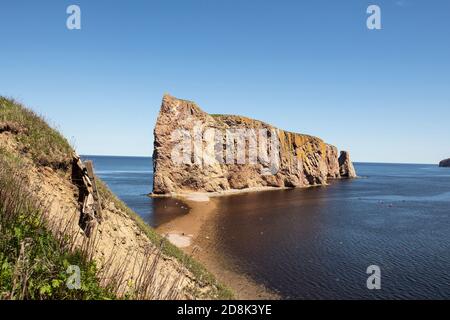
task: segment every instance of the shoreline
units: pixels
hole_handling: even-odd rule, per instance
[[[241,189],[232,189],[226,190],[219,192],[198,192],[194,191],[186,192],[175,192],[160,194],[156,193],[151,193],[147,194],[148,197],[153,198],[173,198],[185,202],[185,204],[190,203],[208,202],[212,199],[216,198],[222,198],[231,196],[235,195],[239,195],[251,193],[264,192],[285,190],[308,189],[313,188],[328,187],[333,183],[337,181],[353,180],[358,179],[363,179],[368,177],[362,176],[356,176],[351,178],[346,177],[336,178],[329,178],[326,183],[322,184],[316,184],[297,187],[276,187],[266,186],[252,187]]]
[[[263,186],[261,187],[255,187],[240,189],[231,189],[219,192],[187,192],[158,194],[151,193],[147,195],[152,198],[179,198],[187,201],[200,202],[205,201],[209,201],[209,198],[213,198],[224,197],[232,195],[257,192],[262,192],[278,190],[284,190],[293,189],[295,188],[281,187],[271,187]],[[306,187],[312,187],[311,185]]]
[[[211,222],[217,214],[217,199],[210,199],[203,201],[189,200],[184,197],[183,201],[189,208],[189,213],[183,216],[179,217],[156,228],[156,231],[167,238],[172,243],[205,265],[209,271],[215,275],[217,279],[232,289],[237,299],[243,300],[252,299],[280,299],[279,295],[242,273],[235,271],[230,263],[226,261],[226,257],[217,253],[216,246],[218,241],[214,236],[214,232],[208,222]]]
[[[161,194],[150,193],[146,196],[153,198],[178,198],[181,200],[193,202],[207,202],[211,198],[227,197],[227,196],[258,192],[263,192],[284,190],[306,189],[311,188],[326,187],[330,185],[330,182],[337,181],[357,179],[362,178],[359,176],[351,178],[344,177],[338,178],[329,178],[327,182],[323,184],[319,184],[309,185],[297,187],[276,187],[266,186],[252,187],[241,189],[231,189],[218,192],[182,192],[178,193],[176,192]]]

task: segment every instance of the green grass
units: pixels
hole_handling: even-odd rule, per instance
[[[72,148],[66,139],[56,130],[52,128],[40,117],[32,111],[22,106],[22,105],[11,99],[0,97],[0,124],[10,124],[17,129],[17,136],[24,154],[28,154],[37,165],[49,166],[55,169],[67,169],[70,163]]]
[[[67,239],[56,239],[48,229],[42,218],[42,208],[27,189],[25,180],[21,175],[21,160],[15,157],[4,150],[0,148],[0,299],[55,299],[59,300],[66,299],[114,299],[114,295],[106,288],[100,286],[95,263],[87,259],[85,254],[79,250],[69,251],[70,244]],[[66,271],[71,264],[80,267],[80,279],[81,289],[71,289],[66,285],[72,273]]]

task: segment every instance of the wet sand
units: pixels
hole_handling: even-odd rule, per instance
[[[159,226],[156,230],[162,235],[167,237],[169,241],[182,249],[189,254],[195,252],[193,256],[198,260],[223,283],[229,287],[234,293],[237,299],[277,299],[280,297],[276,293],[269,290],[262,285],[257,283],[245,275],[234,270],[235,268],[216,250],[215,245],[217,239],[214,232],[214,228],[209,227],[217,212],[217,200],[213,198],[207,200],[203,198],[199,199],[190,197],[182,200],[190,209],[188,214],[181,216]]]

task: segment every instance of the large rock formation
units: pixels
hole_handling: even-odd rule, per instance
[[[197,192],[222,192],[252,188],[277,187],[302,187],[326,184],[328,180],[345,177],[351,178],[357,176],[347,152],[343,152],[339,158],[337,148],[316,137],[284,131],[263,122],[239,116],[229,115],[210,115],[201,110],[195,103],[165,95],[162,104],[154,132],[154,172],[153,195],[164,195]]]
[[[350,178],[354,178],[357,176],[352,162],[351,162],[349,153],[346,151],[341,151],[341,153],[338,160],[340,169],[340,176],[343,177]]]
[[[439,166],[442,167],[450,167],[450,157],[449,159],[443,160],[439,163]]]

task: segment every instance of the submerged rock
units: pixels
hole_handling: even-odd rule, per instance
[[[450,157],[449,159],[443,160],[439,163],[439,166],[442,167],[450,167]]]
[[[200,109],[194,102],[178,99],[165,94],[154,131],[154,172],[153,195],[165,195],[196,192],[211,193],[220,193],[239,190],[260,190],[268,188],[304,187],[314,185],[325,185],[328,180],[345,177],[354,178],[356,174],[347,152],[341,153],[342,163],[339,159],[337,148],[316,137],[284,131],[260,121],[233,115],[210,115]]]

